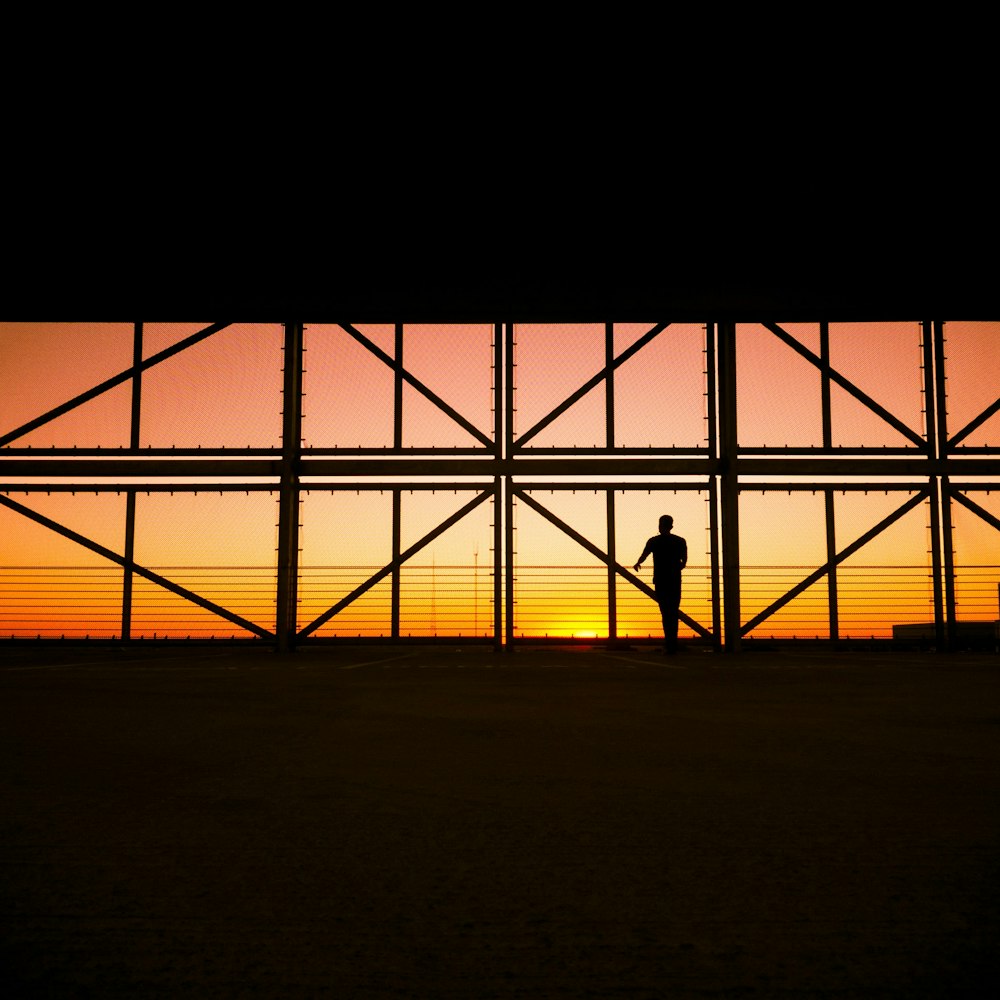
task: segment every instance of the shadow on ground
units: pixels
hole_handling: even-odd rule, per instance
[[[449,648],[350,647],[284,655],[235,649],[10,650],[2,660],[2,968],[7,997],[569,997],[971,997],[1000,995],[1000,661],[995,654],[758,653],[729,658],[691,651],[669,661],[637,650],[523,650],[509,654]]]

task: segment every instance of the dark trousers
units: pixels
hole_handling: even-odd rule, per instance
[[[677,651],[677,641],[679,610],[681,591],[681,582],[679,573],[676,578],[669,578],[665,580],[655,580],[654,585],[656,600],[660,608],[663,626],[665,648],[668,653]]]

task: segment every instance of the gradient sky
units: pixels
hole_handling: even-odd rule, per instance
[[[280,324],[232,326],[146,372],[143,379],[142,447],[276,447],[280,444],[282,339]],[[139,495],[137,506],[136,560],[270,628],[274,613],[266,598],[273,582],[276,494],[179,494]],[[6,432],[132,364],[132,324],[0,324],[0,433]],[[674,324],[615,372],[616,446],[706,447],[704,328],[697,324]],[[336,325],[306,325],[303,441],[308,448],[392,446],[392,371]],[[302,508],[303,624],[390,560],[391,494],[315,491],[305,494]],[[516,513],[519,631],[607,631],[603,570],[598,560],[522,503]],[[739,437],[742,446],[821,444],[820,373],[762,326],[738,326]],[[780,591],[826,560],[822,495],[744,492],[741,499],[744,617],[753,616]],[[491,628],[492,509],[487,502],[418,555],[403,576],[435,573],[434,607],[409,598],[404,610],[404,630]],[[922,428],[920,324],[831,324],[831,362],[840,371],[918,433]],[[516,326],[516,432],[523,432],[605,365],[604,324]],[[403,357],[407,369],[487,435],[492,431],[492,326],[406,326]],[[923,504],[847,562],[843,571],[844,612],[862,634],[888,626],[857,566],[918,566],[917,574],[896,570],[887,583],[911,620],[927,620],[927,505]],[[707,492],[667,490],[616,494],[618,562],[631,566],[662,512],[670,511],[691,549],[684,608],[710,625]],[[1000,323],[955,323],[946,325],[950,429],[955,432],[1000,395]],[[131,389],[127,383],[17,440],[17,447],[127,446]],[[3,508],[0,566],[109,568],[101,557]],[[15,499],[120,552],[123,548],[124,496],[14,495]],[[473,437],[409,386],[404,387],[403,444],[422,448],[475,446]],[[605,445],[604,387],[598,386],[532,440],[537,448]],[[896,447],[907,443],[899,433],[834,384],[832,400],[834,444]],[[536,499],[604,549],[606,540],[604,491],[537,493]],[[149,632],[181,619],[194,628],[214,628],[219,619],[144,583],[137,589],[137,622]],[[444,490],[403,494],[403,549],[474,495]],[[837,543],[844,546],[905,500],[904,493],[837,496]],[[958,566],[1000,565],[1000,533],[962,507],[954,515]],[[825,628],[825,584],[819,583],[762,628],[812,634]],[[969,617],[995,617],[996,570],[960,574],[959,597]],[[324,629],[386,630],[388,582]],[[619,630],[657,631],[656,606],[624,582],[619,587]],[[147,358],[208,324],[146,324],[143,352]],[[616,324],[613,347],[618,355],[655,324]],[[101,576],[101,604],[112,620],[121,595],[115,572]],[[69,604],[87,604],[88,586],[74,584],[71,598],[49,597],[51,626]],[[964,442],[970,446],[1000,443],[1000,414],[996,414]],[[394,353],[393,325],[357,325],[386,354]],[[818,354],[819,324],[786,324],[785,329]],[[975,493],[976,503],[1000,517],[997,494]],[[249,574],[207,572],[216,566],[261,568]],[[468,570],[449,579],[449,566],[479,567],[476,584]],[[560,575],[544,567],[590,567]]]

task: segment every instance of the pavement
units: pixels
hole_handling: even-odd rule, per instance
[[[262,648],[187,646],[180,642],[159,647],[0,646],[0,930],[0,977],[6,998],[308,997],[377,998],[997,997],[1000,991],[1000,656],[990,653],[759,650],[730,656],[692,649],[668,659],[648,649],[399,646],[317,647],[282,656]]]

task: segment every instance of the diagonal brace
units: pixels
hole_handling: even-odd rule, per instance
[[[377,572],[299,632],[298,637],[303,638],[309,635],[377,584],[419,551],[442,534],[483,502],[496,494],[494,489],[489,489],[478,495],[424,536]]]
[[[263,638],[274,638],[273,633],[152,571],[132,562],[102,545],[29,508],[25,507],[5,496],[0,495],[0,503],[53,531],[162,587],[167,590]]]
[[[229,323],[217,323],[210,325],[171,346],[99,384],[0,437],[0,446],[4,446],[126,381],[141,372],[177,354],[229,326]]]
[[[557,516],[535,500],[521,488],[514,487],[514,495],[608,566],[613,567],[616,573],[655,601],[655,591],[639,578],[616,561],[612,562],[608,555]],[[678,617],[705,639],[712,639],[711,633],[681,610]]]
[[[495,443],[473,424],[426,386],[406,369],[398,366],[396,360],[387,354],[350,323],[340,323],[342,329],[394,371],[398,370],[403,380],[407,382],[481,443],[491,449]]]
[[[949,448],[952,448],[978,428],[992,416],[1000,410],[1000,398],[999,398],[954,435],[947,443]]]
[[[827,364],[790,334],[775,323],[763,322],[762,325],[830,378],[903,435],[918,446],[925,449],[928,445],[923,438],[839,372]]]
[[[788,592],[740,628],[741,635],[747,635],[760,624],[828,573],[833,567],[837,566],[918,505],[928,498],[930,491],[923,489],[841,551],[826,563],[790,589]]]
[[[553,422],[574,404],[608,377],[610,373],[622,365],[666,329],[669,323],[661,323],[650,330],[585,383],[517,439],[516,446],[519,448]]]
[[[957,490],[953,489],[948,490],[949,495],[996,529],[1000,530],[1000,519],[973,501],[965,495]]]

